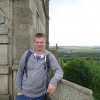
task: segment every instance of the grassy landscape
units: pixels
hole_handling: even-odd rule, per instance
[[[60,60],[60,64],[62,67],[64,71],[64,78],[68,80],[83,86],[89,88],[93,91],[94,100],[100,100],[100,47],[93,46],[91,47],[83,46],[85,47],[77,46],[62,46],[56,47],[52,46],[51,45],[50,50],[56,50],[58,53],[58,57]]]
[[[77,56],[82,57],[88,59],[95,60],[96,61],[100,61],[100,47],[96,46],[89,46],[91,47],[87,46],[60,46],[58,47],[57,48],[58,56],[62,58],[62,59],[66,59],[67,60],[71,58],[73,56]],[[50,49],[53,50],[56,48],[56,47],[52,46],[51,45]]]

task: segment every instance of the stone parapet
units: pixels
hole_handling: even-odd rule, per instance
[[[66,80],[62,80],[59,84],[55,93],[51,95],[50,93],[50,97],[53,99],[51,100],[94,100],[92,95],[92,91],[91,90],[81,86],[73,83]]]

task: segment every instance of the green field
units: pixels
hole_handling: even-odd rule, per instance
[[[65,59],[65,58],[68,59],[69,59],[73,56],[77,56],[82,57],[88,59],[95,60],[96,61],[100,61],[100,47],[94,46],[89,46],[91,47],[87,46],[59,46],[58,48],[57,46],[57,50],[59,57],[61,57]],[[52,46],[49,48],[53,50],[56,48],[54,46]]]

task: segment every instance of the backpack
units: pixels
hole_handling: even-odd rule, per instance
[[[25,64],[24,69],[24,73],[26,73],[26,77],[28,77],[27,72],[27,64],[28,60],[32,53],[30,50],[29,50],[25,58]],[[50,65],[49,59],[49,55],[47,55],[46,58],[46,64],[48,77],[49,77],[49,73]]]

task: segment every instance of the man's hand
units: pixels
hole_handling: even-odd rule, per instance
[[[18,97],[19,96],[23,94],[20,92],[17,93]]]
[[[56,87],[50,83],[49,83],[47,91],[49,93],[54,93],[56,89]]]

